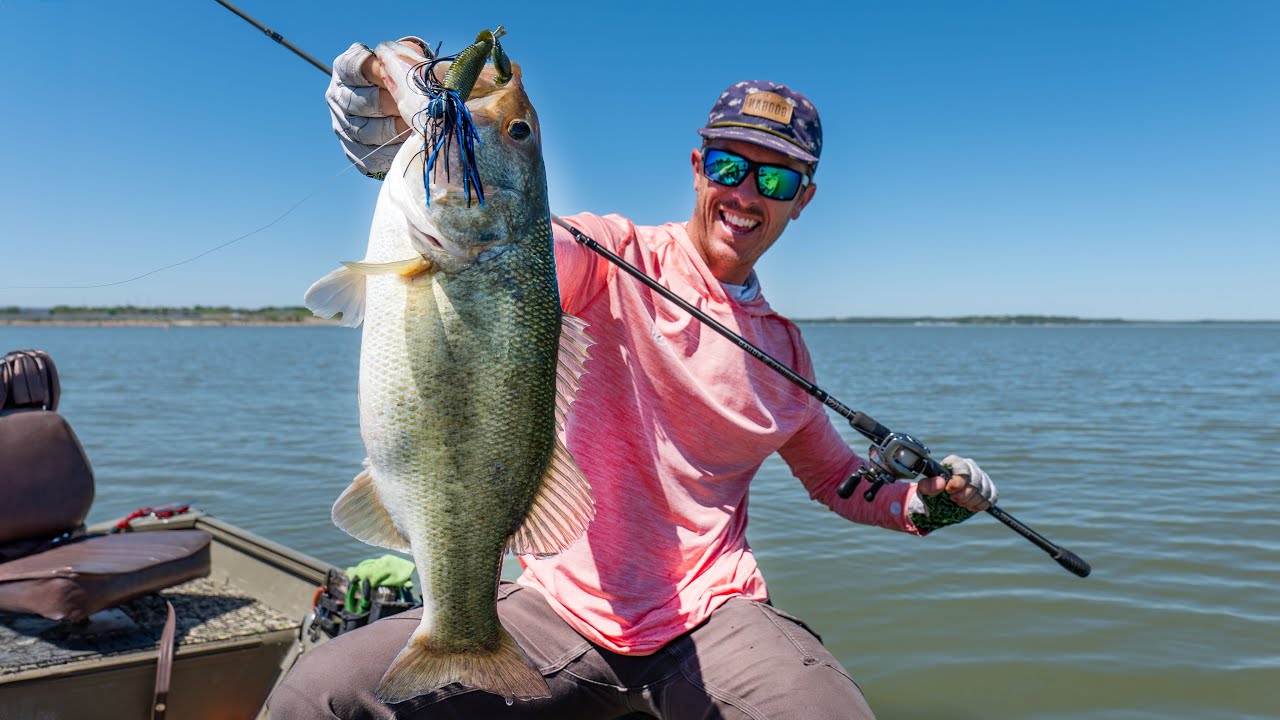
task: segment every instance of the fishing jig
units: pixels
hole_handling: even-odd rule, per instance
[[[475,158],[475,146],[480,140],[466,103],[487,61],[491,58],[497,70],[495,82],[500,85],[509,82],[512,76],[511,65],[498,40],[506,33],[500,24],[494,31],[481,30],[474,43],[453,56],[443,57],[434,54],[415,68],[414,80],[418,90],[430,98],[428,106],[414,116],[415,127],[428,139],[429,154],[423,166],[424,187],[428,186],[442,152],[444,156],[444,169],[446,181],[451,178],[450,148],[456,143],[467,203],[470,207],[473,190],[481,208],[484,204],[483,189]],[[437,78],[434,71],[437,64],[444,61],[452,62],[442,81]]]

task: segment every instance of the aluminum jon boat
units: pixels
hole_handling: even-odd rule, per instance
[[[332,568],[320,561],[274,543],[201,512],[192,512],[166,520],[148,519],[131,525],[139,535],[192,529],[209,533],[210,575],[143,595],[92,615],[78,624],[27,613],[0,612],[0,717],[8,719],[143,718],[152,717],[161,636],[166,619],[166,599],[175,607],[176,645],[165,711],[167,718],[266,718],[263,706],[271,689],[312,641],[306,631],[313,611],[312,599]],[[88,529],[106,533],[111,526]]]
[[[345,576],[334,566],[270,541],[207,514],[182,508],[146,509],[125,522],[83,526],[93,497],[93,474],[70,425],[55,411],[60,390],[52,359],[36,350],[7,354],[0,363],[0,719],[19,720],[98,718],[242,719],[266,718],[264,705],[269,693],[302,653],[346,625],[355,627],[370,618],[344,614]]]

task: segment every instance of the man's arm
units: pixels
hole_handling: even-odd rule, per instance
[[[849,447],[824,411],[818,406],[811,420],[780,449],[780,454],[808,490],[811,497],[826,505],[838,514],[853,521],[923,535],[935,529],[960,522],[993,505],[997,497],[995,483],[973,460],[952,455],[945,458],[953,473],[950,479],[939,477],[925,478],[916,483],[899,482],[884,486],[871,502],[865,501],[859,492],[846,499],[838,497],[836,488],[863,464],[864,460]]]
[[[326,100],[331,112],[333,128],[351,162],[367,176],[382,180],[404,139],[401,135],[408,129],[407,122],[400,116],[394,98],[385,88],[383,67],[366,45],[356,43],[334,60],[331,81],[326,94]],[[398,41],[415,43],[427,51],[426,45],[421,39],[410,36]]]
[[[906,509],[917,492],[915,483],[900,482],[885,486],[870,503],[865,501],[859,492],[847,499],[838,497],[837,487],[865,462],[844,440],[819,405],[809,420],[778,452],[808,491],[811,498],[822,503],[843,517],[852,521],[920,535],[925,534],[911,522]]]
[[[562,307],[569,314],[579,314],[602,293],[615,273],[615,266],[602,256],[577,242],[569,231],[553,222],[552,226],[555,242],[556,268]],[[612,252],[622,254],[636,242],[636,228],[627,220],[617,215],[599,216],[587,213],[560,218]]]

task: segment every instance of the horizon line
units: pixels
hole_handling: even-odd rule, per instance
[[[787,317],[794,322],[829,323],[872,323],[876,322],[897,323],[944,323],[967,324],[978,322],[1032,323],[1039,322],[1080,324],[1153,323],[1218,323],[1257,324],[1280,323],[1280,318],[1241,319],[1237,318],[1197,318],[1165,319],[1113,317],[1094,317],[1020,312],[1013,313],[946,315],[845,315],[839,316]],[[229,314],[242,313],[311,313],[305,306],[285,306],[265,305],[254,308],[225,305],[214,306],[197,304],[176,306],[168,305],[142,306],[127,304],[96,306],[60,305],[46,307],[0,306],[0,317],[8,316],[99,315],[119,317],[122,313],[141,316]]]

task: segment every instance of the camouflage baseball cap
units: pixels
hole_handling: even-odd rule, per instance
[[[766,81],[744,81],[735,83],[722,92],[711,111],[706,126],[697,131],[706,139],[740,140],[778,151],[807,163],[817,164],[822,145],[822,130],[817,110],[807,97],[782,84]]]

